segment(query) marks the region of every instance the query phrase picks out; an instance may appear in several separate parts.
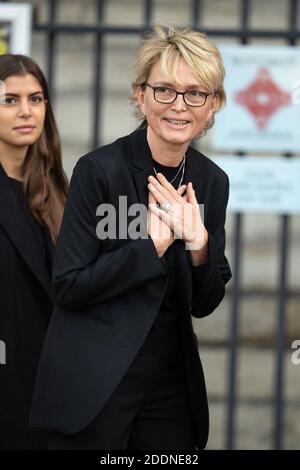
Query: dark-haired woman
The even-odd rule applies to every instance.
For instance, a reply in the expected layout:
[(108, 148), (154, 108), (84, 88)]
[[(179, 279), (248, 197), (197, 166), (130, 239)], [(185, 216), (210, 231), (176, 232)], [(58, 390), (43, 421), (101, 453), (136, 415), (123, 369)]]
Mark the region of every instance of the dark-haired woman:
[(1, 287), (0, 306), (0, 339), (5, 346), (5, 359), (0, 366), (0, 449), (42, 449), (47, 447), (45, 431), (29, 428), (28, 417), (36, 371), (41, 350), (53, 306), (50, 285), (50, 277), (54, 247), (57, 238), (66, 199), (68, 182), (62, 167), (60, 141), (49, 98), (46, 80), (41, 70), (33, 60), (25, 56), (7, 54), (0, 56), (0, 283)]

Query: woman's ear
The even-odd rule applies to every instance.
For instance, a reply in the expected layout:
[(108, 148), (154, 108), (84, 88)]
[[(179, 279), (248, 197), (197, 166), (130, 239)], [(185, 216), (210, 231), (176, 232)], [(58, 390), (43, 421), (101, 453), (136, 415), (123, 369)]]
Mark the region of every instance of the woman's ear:
[(213, 96), (211, 104), (210, 109), (207, 116), (207, 121), (210, 121), (212, 118), (215, 112), (219, 109), (220, 103), (220, 98), (218, 93)]
[(145, 91), (144, 91), (142, 86), (138, 86), (136, 92), (136, 98), (138, 102), (141, 111), (145, 116), (144, 103), (144, 95)]
[(220, 105), (220, 98), (219, 93), (217, 93), (213, 96), (212, 100), (213, 112), (214, 113), (219, 109)]

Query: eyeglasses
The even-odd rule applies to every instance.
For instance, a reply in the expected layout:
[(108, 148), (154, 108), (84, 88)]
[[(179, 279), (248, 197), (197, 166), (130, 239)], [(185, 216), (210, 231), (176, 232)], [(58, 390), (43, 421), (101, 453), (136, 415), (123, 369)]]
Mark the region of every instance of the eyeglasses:
[(150, 87), (153, 91), (154, 99), (158, 102), (164, 104), (168, 104), (172, 103), (176, 100), (178, 95), (182, 95), (185, 103), (189, 106), (196, 107), (200, 107), (205, 105), (208, 96), (214, 93), (207, 93), (197, 90), (190, 90), (183, 92), (179, 92), (172, 88), (165, 87), (159, 86), (161, 87), (154, 87), (145, 81), (143, 85)]

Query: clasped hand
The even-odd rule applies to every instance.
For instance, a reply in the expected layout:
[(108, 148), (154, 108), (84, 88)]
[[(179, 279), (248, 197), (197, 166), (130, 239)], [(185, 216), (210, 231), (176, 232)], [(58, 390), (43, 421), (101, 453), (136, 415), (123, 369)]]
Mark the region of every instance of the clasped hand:
[(196, 196), (191, 181), (186, 185), (182, 185), (176, 190), (161, 173), (157, 173), (157, 179), (153, 176), (149, 176), (148, 181), (149, 196), (148, 201), (148, 232), (154, 242), (158, 255), (161, 257), (177, 237), (185, 242), (187, 249), (194, 250), (202, 250), (207, 243), (208, 235), (201, 218), (200, 210)]

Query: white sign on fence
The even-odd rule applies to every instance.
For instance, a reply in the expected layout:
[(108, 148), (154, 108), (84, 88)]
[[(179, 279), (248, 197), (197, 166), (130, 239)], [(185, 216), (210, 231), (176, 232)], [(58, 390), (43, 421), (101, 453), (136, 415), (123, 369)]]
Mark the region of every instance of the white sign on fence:
[(226, 70), (225, 87), (228, 99), (226, 107), (216, 117), (216, 123), (212, 131), (213, 139), (213, 145), (216, 151), (231, 151), (260, 152), (268, 151), (277, 152), (300, 152), (300, 47), (284, 46), (259, 46), (235, 45), (220, 47)]
[(212, 160), (216, 163), (228, 174), (230, 181), (230, 194), (228, 206), (228, 210), (232, 212), (242, 212), (288, 214), (300, 214), (300, 158), (266, 157), (249, 156), (245, 157), (227, 156), (215, 156)]
[(32, 8), (30, 4), (4, 4), (0, 3), (0, 54), (10, 53), (30, 55), (31, 47), (31, 10)]

